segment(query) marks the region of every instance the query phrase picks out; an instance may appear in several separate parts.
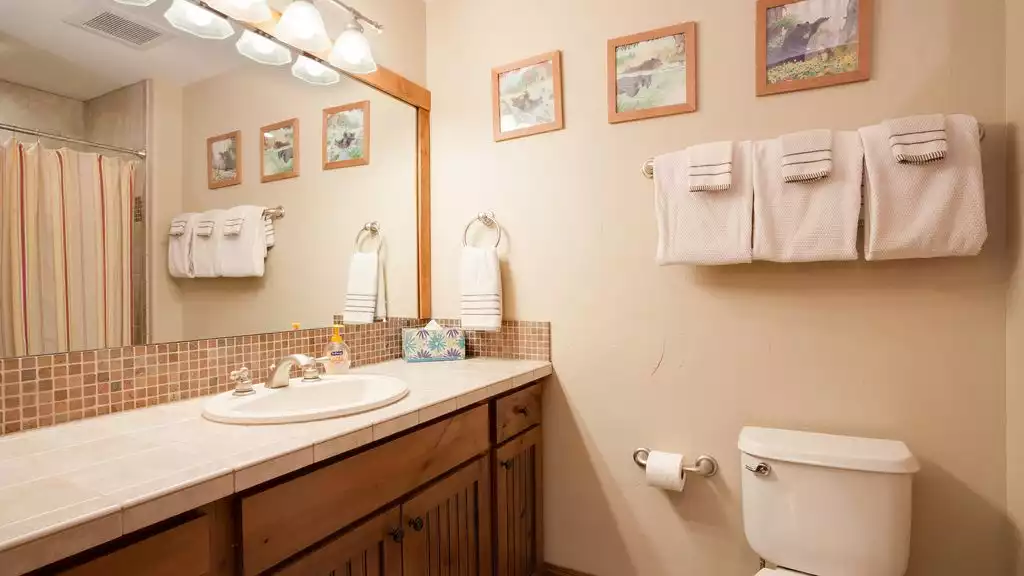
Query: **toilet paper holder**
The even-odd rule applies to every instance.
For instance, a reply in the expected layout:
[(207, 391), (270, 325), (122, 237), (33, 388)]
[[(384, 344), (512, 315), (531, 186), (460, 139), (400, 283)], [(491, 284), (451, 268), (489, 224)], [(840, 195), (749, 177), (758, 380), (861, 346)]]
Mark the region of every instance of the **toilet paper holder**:
[[(717, 460), (713, 456), (707, 455), (701, 455), (697, 457), (694, 466), (683, 466), (684, 473), (692, 473), (707, 478), (713, 477), (717, 474), (719, 467)], [(651, 450), (647, 448), (638, 448), (633, 453), (633, 459), (636, 465), (642, 468), (646, 468), (647, 460)]]

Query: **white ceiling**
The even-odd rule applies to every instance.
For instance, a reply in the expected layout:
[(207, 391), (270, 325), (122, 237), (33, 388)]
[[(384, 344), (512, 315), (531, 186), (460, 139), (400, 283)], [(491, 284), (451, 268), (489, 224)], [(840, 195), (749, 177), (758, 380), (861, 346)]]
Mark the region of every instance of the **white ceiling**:
[[(141, 8), (122, 5), (109, 0), (0, 0), (0, 79), (80, 100), (87, 100), (141, 80), (154, 78), (185, 85), (220, 74), (245, 64), (246, 60), (234, 51), (234, 39), (209, 42), (172, 29), (161, 16), (172, 0), (160, 0), (150, 7)], [(147, 50), (139, 50), (63, 22), (91, 10), (97, 13), (104, 9), (165, 32), (170, 39)]]

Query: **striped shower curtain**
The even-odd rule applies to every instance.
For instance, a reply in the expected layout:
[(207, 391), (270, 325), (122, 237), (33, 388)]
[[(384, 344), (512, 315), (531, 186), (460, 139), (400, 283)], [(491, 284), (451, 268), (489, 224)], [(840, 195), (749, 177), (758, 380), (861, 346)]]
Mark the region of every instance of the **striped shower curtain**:
[(12, 139), (3, 144), (0, 160), (0, 357), (31, 355), (127, 345), (132, 343), (131, 214), (136, 162), (66, 149), (54, 150)]

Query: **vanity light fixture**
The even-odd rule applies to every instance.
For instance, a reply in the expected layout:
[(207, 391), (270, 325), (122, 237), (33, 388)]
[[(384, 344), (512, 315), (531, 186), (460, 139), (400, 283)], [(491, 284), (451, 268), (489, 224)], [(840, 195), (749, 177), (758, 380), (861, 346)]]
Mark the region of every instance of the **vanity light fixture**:
[(205, 0), (211, 7), (234, 19), (245, 22), (252, 23), (260, 23), (269, 21), (273, 19), (273, 14), (266, 0)]
[(308, 83), (320, 86), (328, 86), (340, 82), (340, 73), (304, 55), (300, 55), (293, 66), (292, 71), (292, 75)]
[(288, 6), (278, 22), (274, 32), (275, 36), (284, 42), (304, 51), (312, 53), (321, 53), (331, 48), (331, 42), (327, 32), (321, 15), (314, 5), (307, 0), (296, 0)]
[(368, 74), (376, 71), (377, 67), (368, 41), (363, 32), (363, 28), (357, 19), (353, 19), (339, 36), (328, 58), (329, 63), (347, 72), (359, 74)]
[(186, 0), (174, 0), (171, 6), (164, 14), (165, 19), (175, 28), (205, 39), (226, 39), (234, 34), (234, 30), (229, 21), (205, 8), (191, 3)]
[(151, 5), (157, 1), (155, 0), (113, 0), (116, 2), (122, 4), (131, 6), (146, 7)]
[(237, 51), (248, 58), (262, 64), (280, 66), (288, 64), (292, 61), (292, 55), (289, 49), (258, 33), (246, 29), (236, 44)]

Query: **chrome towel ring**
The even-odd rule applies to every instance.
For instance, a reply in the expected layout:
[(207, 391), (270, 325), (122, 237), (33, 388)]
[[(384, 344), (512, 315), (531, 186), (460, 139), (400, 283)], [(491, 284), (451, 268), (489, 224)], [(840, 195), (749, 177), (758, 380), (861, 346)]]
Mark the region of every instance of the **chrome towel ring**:
[(382, 229), (377, 221), (372, 221), (366, 223), (357, 233), (355, 241), (355, 248), (357, 252), (361, 251), (361, 244), (364, 239), (364, 235), (367, 234), (372, 238), (376, 238), (377, 242), (376, 252), (379, 252), (382, 245)]
[(497, 248), (501, 241), (502, 237), (502, 228), (495, 218), (494, 211), (480, 212), (476, 217), (467, 224), (464, 230), (463, 241), (463, 245), (464, 247), (468, 246), (468, 233), (473, 224), (477, 222), (482, 223), (485, 227), (496, 229), (497, 233), (497, 238), (493, 248)]

